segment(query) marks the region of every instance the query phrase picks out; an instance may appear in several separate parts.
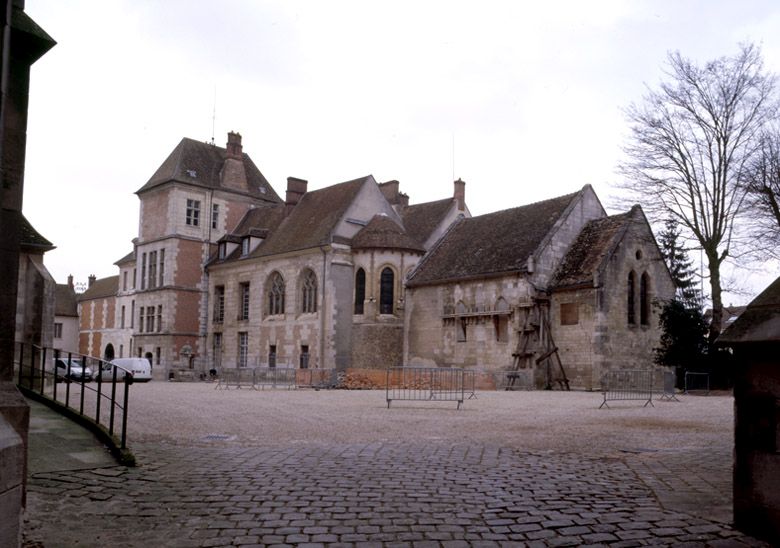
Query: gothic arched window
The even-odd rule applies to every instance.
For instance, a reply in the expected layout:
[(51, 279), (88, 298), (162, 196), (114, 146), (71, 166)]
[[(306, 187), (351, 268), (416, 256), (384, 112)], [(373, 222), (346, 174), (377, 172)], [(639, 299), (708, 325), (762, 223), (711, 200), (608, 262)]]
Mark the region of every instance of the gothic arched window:
[(354, 313), (362, 315), (364, 311), (365, 291), (366, 279), (365, 269), (359, 268), (355, 277), (355, 290)]
[(636, 325), (635, 304), (636, 276), (633, 270), (628, 274), (627, 287), (627, 319), (629, 325)]
[(392, 269), (386, 266), (381, 272), (380, 281), (380, 314), (393, 314), (394, 294), (394, 273)]
[(285, 306), (285, 286), (283, 278), (278, 272), (273, 272), (269, 279), (267, 292), (268, 300), (268, 315), (274, 315), (283, 314)]
[(301, 297), (302, 299), (301, 312), (306, 313), (313, 313), (317, 311), (317, 277), (311, 269), (306, 269), (303, 274), (301, 289)]

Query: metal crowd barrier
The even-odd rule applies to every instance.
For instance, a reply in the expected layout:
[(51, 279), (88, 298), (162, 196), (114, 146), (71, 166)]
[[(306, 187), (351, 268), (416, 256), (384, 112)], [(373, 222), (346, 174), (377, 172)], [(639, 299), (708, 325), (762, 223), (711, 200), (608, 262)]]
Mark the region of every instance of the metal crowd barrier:
[(686, 394), (699, 394), (708, 395), (710, 387), (709, 384), (709, 373), (705, 372), (697, 372), (685, 371), (684, 392)]
[(660, 397), (658, 399), (662, 401), (679, 401), (676, 396), (676, 373), (673, 371), (661, 371), (662, 377), (662, 389)]
[(604, 399), (599, 409), (605, 406), (609, 407), (607, 401), (619, 401), (636, 400), (645, 402), (644, 406), (650, 405), (653, 406), (652, 402), (653, 388), (653, 370), (624, 370), (622, 371), (611, 371), (606, 373), (602, 378), (602, 390)]
[[(74, 353), (70, 353), (17, 341), (15, 345), (14, 367), (17, 373), (17, 386), (24, 395), (41, 402), (93, 431), (110, 449), (121, 464), (134, 466), (135, 460), (127, 445), (127, 428), (130, 384), (133, 384), (133, 373), (120, 365), (112, 365), (101, 359)], [(91, 369), (90, 377), (85, 375), (83, 367)], [(105, 370), (111, 370), (110, 376), (104, 379)], [(65, 366), (57, 369), (57, 361)]]
[(471, 395), (475, 397), (474, 386), (474, 372), (455, 368), (403, 367), (396, 367), (387, 369), (386, 386), (386, 397), (388, 409), (393, 400), (422, 401), (456, 401), (458, 410), (464, 402), (466, 392), (467, 379), (470, 379)]
[(334, 369), (300, 369), (288, 367), (226, 368), (220, 371), (217, 384), (214, 389), (236, 389), (247, 388), (255, 390), (261, 390), (266, 388), (275, 389), (279, 388), (288, 389), (308, 387), (317, 388), (324, 388), (331, 387), (334, 374)]

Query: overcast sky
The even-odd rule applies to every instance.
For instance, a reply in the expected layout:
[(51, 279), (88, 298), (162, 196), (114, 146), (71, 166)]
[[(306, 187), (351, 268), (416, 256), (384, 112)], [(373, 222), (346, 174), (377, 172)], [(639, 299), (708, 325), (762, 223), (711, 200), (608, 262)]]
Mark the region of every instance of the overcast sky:
[[(248, 1), (27, 0), (25, 11), (59, 43), (32, 67), (24, 212), (35, 228), (58, 247), (45, 255), (45, 263), (60, 284), (72, 273), (78, 281), (117, 274), (114, 262), (130, 252), (138, 229), (138, 198), (134, 195), (184, 136), (225, 146), (227, 131), (241, 132), (244, 149), (282, 197), (288, 175), (307, 179), (312, 190), (372, 173), (379, 182), (397, 178), (413, 204), (451, 196), (453, 176), (466, 181), (466, 200), (474, 216), (578, 190), (589, 182), (612, 213), (617, 164), (628, 132), (623, 109), (660, 81), (669, 50), (701, 61), (736, 52), (741, 41), (760, 43), (768, 70), (780, 72), (780, 1), (512, 1), (432, 2)], [(740, 271), (736, 280), (755, 294), (777, 276), (776, 264), (759, 272)], [(751, 296), (725, 295), (724, 304), (747, 302)]]

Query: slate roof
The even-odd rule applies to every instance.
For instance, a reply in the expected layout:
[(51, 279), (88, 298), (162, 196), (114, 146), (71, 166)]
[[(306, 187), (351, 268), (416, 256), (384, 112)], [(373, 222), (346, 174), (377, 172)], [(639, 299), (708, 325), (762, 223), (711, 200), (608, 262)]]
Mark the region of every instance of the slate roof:
[(537, 249), (554, 225), (575, 199), (582, 194), (578, 192), (515, 208), (470, 218), (464, 218), (455, 224), (423, 260), (413, 273), (408, 283), (409, 287), (499, 275), (515, 272), (526, 272), (528, 259)]
[(22, 248), (26, 248), (44, 252), (54, 249), (56, 247), (38, 232), (35, 229), (23, 215), (21, 217), (21, 228), (20, 226), (21, 235), (20, 244)]
[(721, 345), (763, 342), (780, 342), (780, 276), (771, 285), (760, 294), (748, 305), (746, 310), (721, 334), (717, 341)]
[(285, 206), (282, 204), (251, 208), (247, 212), (232, 232), (234, 234), (241, 236), (247, 235), (254, 230), (265, 230), (271, 232), (277, 228), (284, 218), (285, 212)]
[(594, 279), (594, 275), (600, 268), (622, 237), (631, 221), (634, 209), (626, 213), (593, 220), (587, 223), (571, 246), (558, 268), (553, 278), (552, 286), (558, 288), (573, 287), (586, 285), (592, 286)]
[(129, 253), (114, 263), (114, 265), (120, 266), (120, 265), (136, 261), (135, 250), (134, 250)]
[[(187, 138), (183, 138), (146, 184), (135, 193), (139, 194), (169, 182), (179, 182), (211, 189), (222, 188), (220, 176), (227, 153), (225, 148)], [(269, 202), (280, 202), (281, 200), (261, 172), (246, 153), (242, 153), (245, 172), (249, 188), (248, 194), (256, 198), (260, 198)]]
[(70, 316), (74, 317), (78, 316), (77, 307), (77, 296), (73, 287), (67, 284), (56, 284), (55, 293), (55, 316)]
[(353, 237), (351, 245), (353, 249), (369, 248), (382, 249), (401, 249), (414, 251), (424, 253), (425, 249), (420, 243), (406, 234), (406, 232), (393, 220), (387, 216), (383, 215), (375, 215), (368, 224)]
[(342, 218), (364, 184), (368, 181), (374, 182), (371, 175), (306, 193), (283, 221), (279, 224), (277, 228), (249, 257), (256, 257), (300, 250), (325, 245), (331, 242), (334, 229)]
[(440, 200), (413, 205), (403, 208), (401, 215), (407, 235), (419, 242), (424, 244), (433, 232), (439, 225), (455, 202), (454, 197)]
[(108, 277), (95, 280), (89, 288), (85, 292), (78, 296), (78, 301), (82, 301), (108, 297), (116, 295), (119, 285), (119, 275)]

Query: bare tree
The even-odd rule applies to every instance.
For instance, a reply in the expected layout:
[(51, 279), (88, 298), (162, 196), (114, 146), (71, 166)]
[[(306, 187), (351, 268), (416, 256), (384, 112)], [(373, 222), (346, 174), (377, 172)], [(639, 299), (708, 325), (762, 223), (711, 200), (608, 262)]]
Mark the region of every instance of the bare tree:
[(720, 332), (722, 316), (722, 298), (721, 266), (724, 260), (737, 252), (735, 226), (744, 205), (746, 190), (742, 182), (747, 166), (759, 149), (760, 135), (766, 123), (774, 117), (777, 109), (774, 97), (775, 76), (764, 72), (761, 50), (753, 45), (742, 45), (736, 56), (719, 58), (699, 66), (677, 52), (669, 54), (667, 78), (656, 90), (650, 89), (640, 104), (632, 104), (626, 111), (631, 128), (631, 137), (625, 148), (627, 159), (619, 168), (625, 179), (621, 187), (629, 191), (630, 199), (640, 201), (652, 220), (659, 222), (670, 217), (676, 220), (689, 237), (696, 241), (706, 255), (713, 308), (709, 337), (712, 343)]
[(762, 134), (759, 147), (757, 153), (748, 164), (744, 180), (747, 191), (747, 206), (750, 213), (750, 224), (753, 241), (757, 243), (761, 251), (775, 258), (780, 258), (780, 130), (775, 126)]

